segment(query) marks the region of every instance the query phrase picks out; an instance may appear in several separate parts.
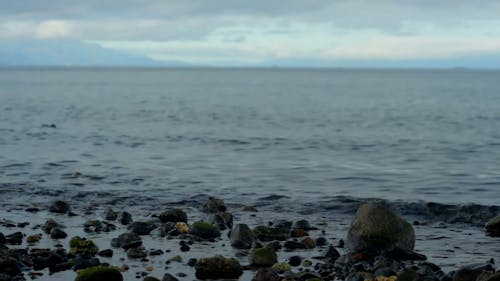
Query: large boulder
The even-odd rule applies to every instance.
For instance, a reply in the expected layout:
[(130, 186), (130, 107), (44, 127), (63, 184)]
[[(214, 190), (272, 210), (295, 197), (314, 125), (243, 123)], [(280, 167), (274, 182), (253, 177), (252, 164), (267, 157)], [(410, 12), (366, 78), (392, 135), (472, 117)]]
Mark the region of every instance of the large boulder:
[(392, 250), (397, 248), (405, 250), (412, 251), (415, 243), (415, 233), (411, 224), (401, 218), (383, 204), (376, 202), (369, 202), (362, 205), (358, 210), (347, 233), (346, 246), (351, 252), (361, 252), (375, 254)]

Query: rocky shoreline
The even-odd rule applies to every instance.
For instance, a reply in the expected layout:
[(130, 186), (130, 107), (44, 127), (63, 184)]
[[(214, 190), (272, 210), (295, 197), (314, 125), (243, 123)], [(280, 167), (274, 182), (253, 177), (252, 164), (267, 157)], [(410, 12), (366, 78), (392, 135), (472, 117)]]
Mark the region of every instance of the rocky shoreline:
[[(265, 222), (258, 218), (259, 210), (252, 206), (232, 206), (217, 198), (210, 198), (197, 208), (167, 207), (158, 212), (153, 212), (144, 216), (106, 207), (101, 210), (73, 210), (68, 202), (55, 200), (45, 209), (30, 207), (23, 210), (26, 221), (19, 221), (4, 217), (0, 222), (0, 240), (0, 280), (72, 280), (81, 281), (104, 280), (161, 280), (165, 281), (201, 279), (282, 280), (415, 281), (419, 280), (460, 281), (499, 281), (500, 277), (493, 255), (489, 260), (470, 261), (469, 265), (446, 270), (428, 260), (425, 255), (414, 250), (416, 237), (414, 228), (419, 222), (408, 223), (384, 203), (373, 201), (361, 205), (344, 236), (332, 238), (324, 222), (311, 221), (307, 218), (274, 218)], [(500, 236), (500, 216), (490, 218), (485, 227), (485, 234), (494, 237)], [(39, 222), (38, 217), (45, 219)]]

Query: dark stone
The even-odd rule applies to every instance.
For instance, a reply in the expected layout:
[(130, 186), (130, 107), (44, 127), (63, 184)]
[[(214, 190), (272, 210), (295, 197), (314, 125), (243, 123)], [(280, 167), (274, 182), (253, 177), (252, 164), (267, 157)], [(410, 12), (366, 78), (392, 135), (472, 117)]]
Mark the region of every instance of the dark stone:
[(253, 281), (278, 281), (281, 279), (279, 275), (272, 269), (268, 268), (262, 268), (257, 271), (252, 280)]
[(223, 200), (218, 198), (210, 197), (206, 203), (202, 206), (202, 211), (206, 213), (213, 213), (224, 212), (228, 209), (227, 208), (225, 205)]
[(500, 281), (500, 271), (495, 272), (497, 273), (489, 272), (484, 272), (479, 275), (477, 279), (477, 281)]
[(398, 273), (396, 280), (397, 281), (418, 281), (419, 279), (419, 277), (417, 273), (414, 269), (408, 268)]
[(128, 228), (130, 231), (139, 235), (148, 235), (151, 231), (157, 227), (155, 223), (150, 221), (146, 222), (141, 221), (138, 221), (131, 223)]
[(98, 255), (102, 257), (112, 257), (113, 255), (113, 250), (111, 249), (104, 249), (106, 250), (102, 250), (98, 252)]
[(299, 220), (293, 223), (292, 228), (294, 229), (309, 230), (311, 229), (310, 224), (307, 220), (301, 219), (303, 220)]
[(377, 269), (376, 269), (373, 274), (376, 276), (385, 276), (383, 277), (395, 276), (396, 274), (396, 272), (392, 269), (388, 267), (381, 267)]
[(158, 256), (163, 254), (164, 252), (162, 250), (158, 249), (156, 250), (150, 250), (148, 254), (151, 256)]
[(196, 273), (196, 277), (203, 280), (208, 279), (237, 279), (241, 276), (243, 272), (242, 268), (240, 264), (236, 259), (232, 258), (227, 259), (221, 256), (214, 256), (216, 257), (198, 259), (195, 267)]
[(62, 230), (62, 229), (55, 227), (56, 228), (52, 228), (50, 232), (50, 237), (53, 239), (63, 239), (67, 237), (68, 236), (67, 233)]
[(291, 229), (293, 224), (291, 221), (280, 219), (281, 220), (276, 220), (271, 223), (270, 222), (270, 226), (272, 226), (275, 228), (280, 228), (285, 230), (289, 232)]
[(52, 219), (48, 219), (44, 224), (42, 227), (42, 229), (45, 233), (50, 234), (50, 233), (52, 229), (57, 227), (58, 228), (63, 228), (63, 226), (59, 224), (54, 220)]
[(144, 281), (160, 281), (158, 278), (150, 276), (146, 276), (143, 280)]
[(61, 214), (70, 212), (70, 206), (67, 202), (60, 200), (58, 200), (53, 202), (49, 209), (50, 212), (57, 213), (61, 213)]
[(165, 274), (162, 279), (162, 281), (178, 281), (178, 279), (172, 275), (168, 273), (165, 273)]
[(253, 229), (254, 234), (259, 240), (264, 241), (271, 241), (275, 240), (282, 241), (286, 240), (288, 237), (288, 229), (284, 228), (280, 228), (263, 226), (258, 226)]
[(29, 207), (25, 209), (26, 212), (35, 213), (39, 211), (39, 208), (35, 207)]
[(190, 258), (187, 263), (188, 265), (192, 267), (196, 265), (197, 260), (194, 258)]
[(415, 234), (412, 225), (401, 218), (383, 204), (375, 202), (370, 202), (364, 204), (359, 208), (347, 234), (347, 247), (354, 252), (360, 252), (379, 253), (385, 251), (389, 251), (395, 248), (399, 248), (405, 250), (412, 251), (415, 243)]
[(284, 248), (293, 250), (296, 249), (306, 249), (306, 245), (302, 244), (304, 243), (293, 241), (286, 241), (283, 246), (284, 246)]
[(6, 243), (6, 239), (4, 235), (1, 233), (0, 234), (0, 245), (5, 244)]
[(239, 249), (250, 249), (254, 240), (254, 234), (252, 230), (245, 224), (237, 224), (231, 231), (230, 238), (230, 242), (231, 246), (232, 246)]
[(326, 254), (325, 252), (325, 257), (332, 259), (333, 261), (337, 260), (340, 256), (340, 254), (336, 248), (332, 245), (330, 245), (327, 249)]
[(427, 259), (428, 258), (424, 255), (420, 254), (413, 251), (406, 250), (398, 248), (396, 248), (389, 251), (384, 254), (384, 255), (389, 258), (402, 261), (405, 260), (418, 261), (422, 261)]
[(107, 207), (104, 212), (103, 216), (105, 220), (113, 221), (117, 219), (119, 214), (112, 209), (113, 208)]
[(131, 224), (133, 220), (132, 219), (132, 215), (130, 213), (126, 212), (121, 212), (123, 213), (120, 213), (118, 220), (121, 224), (126, 225)]
[(103, 231), (104, 227), (103, 223), (101, 221), (97, 220), (89, 220), (84, 223), (84, 231), (88, 233), (92, 233), (97, 232), (97, 233)]
[(73, 265), (72, 269), (76, 271), (77, 270), (79, 270), (97, 266), (100, 265), (100, 261), (96, 258), (90, 257), (92, 256), (85, 254), (84, 254), (76, 256), (73, 260), (72, 259)]
[(21, 273), (21, 269), (16, 259), (12, 257), (0, 257), (0, 273), (12, 276), (19, 275), (17, 274)]
[(497, 216), (491, 219), (486, 223), (485, 228), (487, 234), (493, 237), (500, 237), (500, 215)]
[(301, 263), (303, 259), (302, 257), (298, 256), (291, 256), (288, 263), (292, 266), (299, 266)]
[(315, 242), (317, 246), (326, 246), (328, 243), (327, 239), (324, 237), (320, 237), (316, 239)]
[(127, 251), (127, 257), (133, 259), (138, 259), (143, 258), (147, 256), (144, 250), (136, 248), (129, 248)]
[(284, 247), (282, 246), (280, 241), (272, 241), (268, 243), (264, 246), (272, 248), (276, 251), (281, 249), (282, 248)]
[(187, 222), (188, 220), (187, 214), (181, 209), (176, 208), (172, 208), (166, 210), (159, 215), (159, 218), (162, 223), (173, 222), (175, 223), (180, 222)]
[(233, 227), (233, 216), (231, 213), (227, 212), (219, 212), (210, 216), (208, 222), (215, 225), (221, 230), (229, 229)]
[(23, 237), (23, 233), (19, 232), (16, 232), (6, 236), (5, 239), (6, 244), (14, 245), (18, 245), (22, 244)]
[(454, 281), (475, 281), (480, 274), (484, 271), (493, 271), (495, 270), (493, 265), (491, 262), (487, 262), (489, 263), (473, 264), (467, 265), (462, 267), (455, 271), (455, 272), (452, 279)]
[(111, 244), (112, 247), (120, 247), (126, 250), (132, 248), (136, 248), (142, 245), (142, 241), (141, 237), (137, 234), (132, 232), (127, 232), (129, 233), (124, 233), (115, 238), (112, 239)]

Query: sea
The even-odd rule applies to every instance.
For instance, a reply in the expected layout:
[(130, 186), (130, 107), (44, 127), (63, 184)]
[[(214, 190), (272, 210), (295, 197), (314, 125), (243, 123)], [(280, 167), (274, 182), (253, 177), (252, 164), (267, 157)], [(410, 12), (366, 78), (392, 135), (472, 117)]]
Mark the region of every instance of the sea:
[[(421, 231), (427, 236), (420, 249), (430, 252), (441, 264), (446, 263), (446, 252), (457, 257), (450, 264), (494, 257), (500, 250), (499, 240), (485, 237), (482, 227), (487, 219), (500, 212), (500, 72), (463, 69), (438, 70), (378, 69), (200, 68), (37, 68), (0, 68), (0, 207), (4, 214), (31, 205), (41, 206), (54, 199), (65, 199), (76, 205), (113, 206), (152, 210), (163, 204), (195, 205), (209, 196), (216, 196), (233, 203), (251, 205), (275, 213), (323, 217), (327, 214), (352, 216), (361, 202), (372, 199), (382, 200), (404, 215), (439, 226)], [(443, 225), (471, 228), (472, 233), (438, 235), (432, 233)], [(443, 236), (455, 253), (435, 250)], [(452, 248), (458, 245), (468, 248), (462, 251)]]

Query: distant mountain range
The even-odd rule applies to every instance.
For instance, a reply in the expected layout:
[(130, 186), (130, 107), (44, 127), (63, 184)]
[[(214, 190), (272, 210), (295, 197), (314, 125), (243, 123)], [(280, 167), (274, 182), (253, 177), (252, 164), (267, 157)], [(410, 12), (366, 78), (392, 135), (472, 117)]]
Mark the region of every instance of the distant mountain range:
[(0, 65), (9, 66), (181, 66), (186, 64), (179, 62), (162, 62), (143, 56), (125, 53), (120, 51), (101, 47), (98, 45), (76, 40), (60, 39), (38, 40), (25, 40), (0, 40)]
[[(197, 65), (178, 61), (158, 61), (145, 56), (131, 54), (114, 49), (104, 48), (98, 45), (70, 39), (49, 39), (45, 40), (25, 39), (23, 40), (0, 40), (0, 66), (105, 66), (182, 67), (195, 66)], [(276, 59), (248, 65), (240, 65), (244, 67), (334, 67), (357, 68), (466, 68), (489, 69), (500, 69), (500, 53), (489, 53), (491, 54), (471, 55), (454, 58), (435, 59), (381, 60), (330, 60), (313, 58), (309, 59)], [(199, 65), (203, 66), (219, 66), (217, 65)]]

